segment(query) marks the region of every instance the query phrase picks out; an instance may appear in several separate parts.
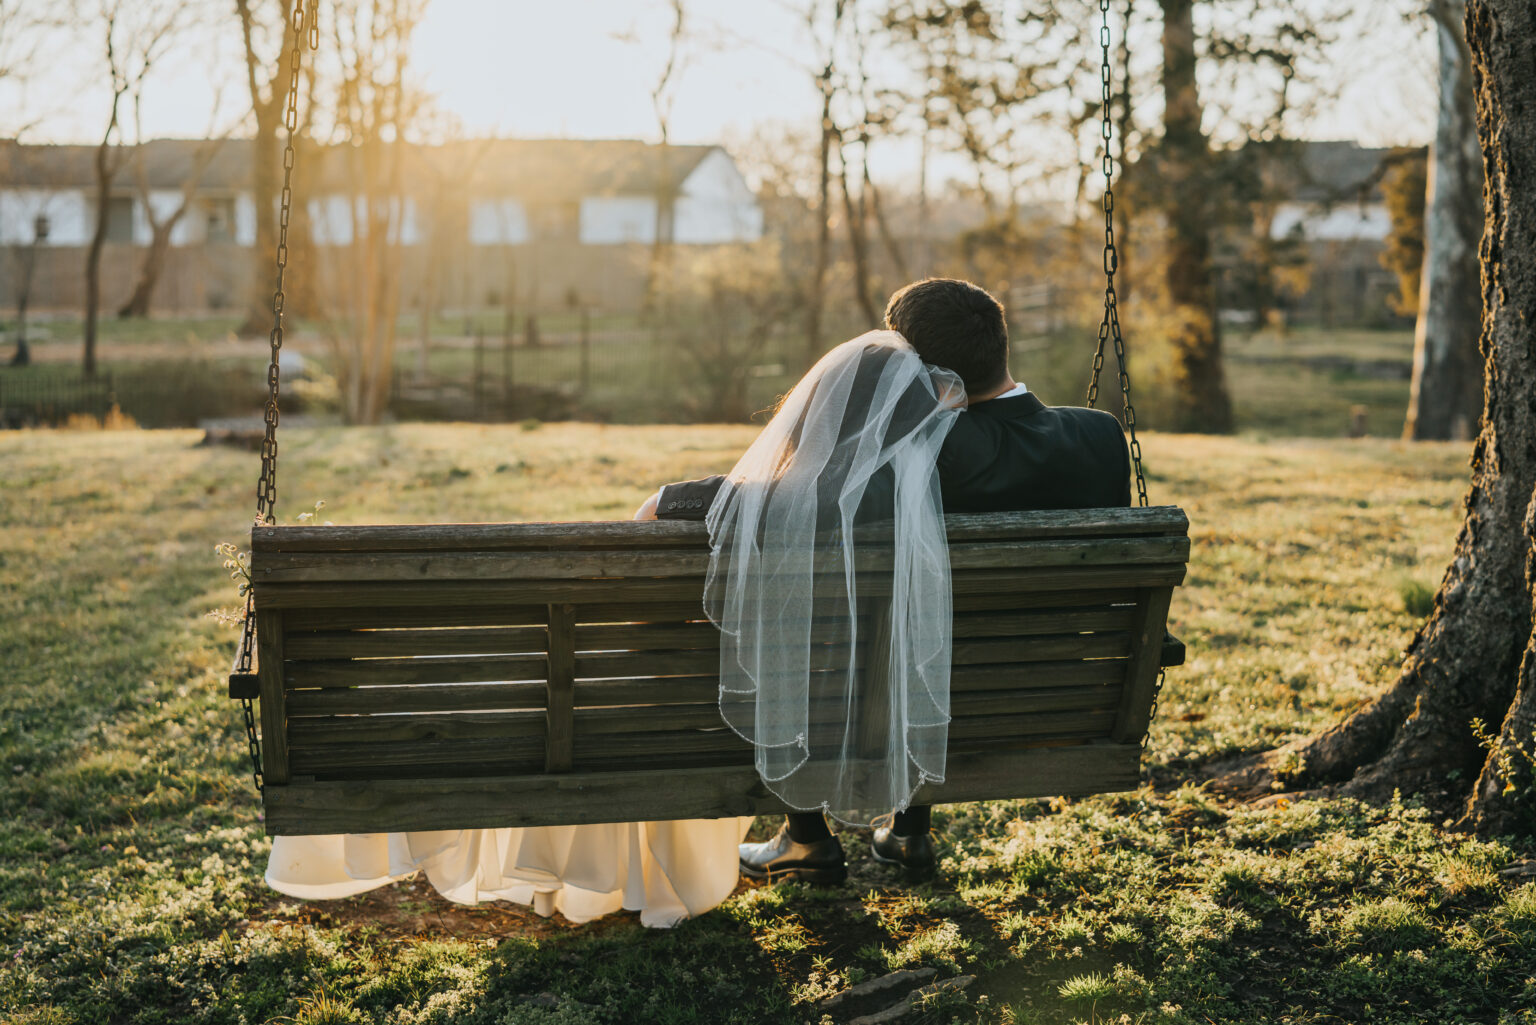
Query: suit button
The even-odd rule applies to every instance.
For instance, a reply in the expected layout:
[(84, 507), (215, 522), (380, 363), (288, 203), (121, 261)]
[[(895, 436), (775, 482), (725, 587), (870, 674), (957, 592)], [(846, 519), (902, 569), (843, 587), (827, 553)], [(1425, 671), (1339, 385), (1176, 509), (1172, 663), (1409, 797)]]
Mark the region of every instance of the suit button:
[(667, 504), (666, 509), (668, 511), (674, 511), (677, 507), (677, 501), (672, 501)]

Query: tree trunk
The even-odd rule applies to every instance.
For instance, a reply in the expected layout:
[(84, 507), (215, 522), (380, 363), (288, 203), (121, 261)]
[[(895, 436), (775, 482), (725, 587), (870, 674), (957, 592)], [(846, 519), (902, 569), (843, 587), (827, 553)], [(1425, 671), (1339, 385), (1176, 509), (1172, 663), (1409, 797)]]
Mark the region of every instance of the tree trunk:
[(1204, 178), (1209, 172), (1211, 153), (1201, 127), (1202, 109), (1196, 82), (1196, 56), (1192, 0), (1162, 0), (1164, 57), (1162, 83), (1165, 103), (1163, 151), (1164, 185), (1172, 201), (1168, 213), (1169, 236), (1166, 278), (1172, 313), (1170, 324), (1174, 354), (1175, 429), (1209, 433), (1229, 432), (1233, 427), (1232, 408), (1226, 384), (1216, 310), (1209, 230), (1211, 219)]
[(867, 221), (862, 208), (862, 201), (856, 205), (849, 186), (848, 160), (845, 149), (840, 142), (838, 149), (840, 172), (840, 183), (847, 229), (853, 261), (853, 286), (856, 300), (865, 318), (867, 331), (881, 326), (881, 316), (876, 312), (870, 294)]
[(256, 110), (257, 127), (252, 146), (253, 164), (251, 171), (252, 193), (255, 212), (255, 235), (254, 258), (251, 263), (252, 277), (246, 306), (247, 313), (237, 332), (242, 337), (261, 337), (272, 330), (274, 317), (271, 305), (275, 279), (273, 266), (277, 245), (277, 203), (280, 191), (279, 178), (280, 169), (277, 132), (282, 123), (280, 118), (258, 106)]
[(174, 214), (163, 222), (152, 222), (152, 239), (141, 266), (139, 278), (131, 297), (116, 311), (119, 318), (148, 317), (154, 290), (163, 271), (169, 247), (171, 234), (187, 208), (185, 201)]
[(114, 97), (113, 116), (107, 133), (98, 147), (95, 157), (96, 193), (95, 226), (87, 251), (85, 273), (85, 302), (83, 332), (82, 373), (85, 378), (94, 378), (96, 371), (96, 348), (100, 301), (100, 264), (109, 224), (111, 188), (117, 165), (111, 156), (110, 134), (116, 128), (117, 102), (118, 97)]
[(1468, 437), (1482, 406), (1482, 360), (1478, 348), (1481, 312), (1477, 247), (1482, 227), (1482, 171), (1472, 93), (1471, 61), (1463, 29), (1465, 0), (1435, 0), (1430, 6), (1439, 41), (1439, 100), (1437, 130), (1431, 156), (1425, 215), (1425, 254), (1420, 287), (1410, 402), (1404, 432), (1406, 440), (1440, 440)]
[(825, 302), (825, 280), (830, 258), (831, 235), (830, 216), (830, 160), (831, 142), (835, 129), (832, 119), (831, 108), (833, 97), (833, 65), (829, 60), (818, 79), (823, 101), (819, 157), (818, 228), (815, 258), (806, 309), (806, 367), (814, 364), (822, 354), (822, 319)]
[[(1536, 720), (1536, 638), (1533, 634), (1533, 595), (1536, 567), (1527, 568), (1536, 531), (1536, 352), (1532, 325), (1536, 323), (1536, 121), (1526, 115), (1536, 102), (1536, 9), (1522, 0), (1468, 0), (1467, 21), (1479, 133), (1488, 188), (1481, 252), (1485, 407), (1473, 455), (1465, 518), (1430, 617), (1411, 644), (1396, 684), (1386, 693), (1318, 738), (1288, 746), (1241, 779), (1223, 782), (1262, 783), (1272, 767), (1298, 752), (1304, 759), (1303, 779), (1315, 783), (1343, 782), (1343, 793), (1382, 800), (1398, 789), (1462, 810), (1462, 823), (1486, 834), (1531, 827)], [(1495, 751), (1482, 751), (1471, 723), (1476, 718), (1499, 730)], [(1455, 784), (1458, 774), (1476, 784)]]

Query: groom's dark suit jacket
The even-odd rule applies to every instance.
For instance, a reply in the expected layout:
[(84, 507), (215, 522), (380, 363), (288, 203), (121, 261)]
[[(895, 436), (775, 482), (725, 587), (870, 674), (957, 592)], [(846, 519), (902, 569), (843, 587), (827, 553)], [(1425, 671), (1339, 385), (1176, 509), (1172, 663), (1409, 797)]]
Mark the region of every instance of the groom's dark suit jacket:
[[(960, 415), (942, 446), (937, 466), (945, 512), (955, 513), (1129, 506), (1131, 497), (1129, 457), (1124, 436), (1117, 418), (1103, 411), (1069, 406), (1047, 407), (1032, 393), (978, 403)], [(703, 519), (724, 477), (718, 476), (665, 485), (656, 508), (658, 518)]]

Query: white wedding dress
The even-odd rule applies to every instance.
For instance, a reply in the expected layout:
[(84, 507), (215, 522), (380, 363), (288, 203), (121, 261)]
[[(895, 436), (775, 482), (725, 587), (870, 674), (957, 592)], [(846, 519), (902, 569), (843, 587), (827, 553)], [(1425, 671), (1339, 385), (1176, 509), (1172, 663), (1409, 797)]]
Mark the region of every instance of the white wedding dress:
[(738, 848), (753, 820), (749, 817), (540, 827), (367, 834), (274, 837), (265, 880), (276, 891), (302, 899), (336, 899), (375, 889), (420, 871), (445, 898), (463, 905), (498, 899), (533, 905), (534, 910), (545, 917), (557, 911), (573, 922), (585, 922), (622, 909), (638, 911), (643, 925), (665, 928), (715, 907), (735, 889), (739, 875)]

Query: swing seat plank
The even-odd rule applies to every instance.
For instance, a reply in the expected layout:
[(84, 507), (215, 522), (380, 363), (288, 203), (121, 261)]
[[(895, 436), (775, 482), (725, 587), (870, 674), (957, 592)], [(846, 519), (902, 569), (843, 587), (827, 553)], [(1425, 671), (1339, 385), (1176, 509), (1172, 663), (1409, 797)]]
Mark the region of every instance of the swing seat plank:
[[(722, 723), (717, 707), (718, 635), (700, 603), (709, 550), (705, 528), (696, 522), (607, 522), (545, 524), (422, 524), (350, 527), (255, 527), (251, 536), (258, 666), (229, 680), (231, 697), (258, 697), (263, 737), (266, 829), (276, 835), (541, 825), (758, 814), (787, 810), (757, 779), (751, 748)], [(1133, 788), (1159, 667), (1183, 662), (1183, 646), (1165, 634), (1171, 590), (1183, 580), (1189, 552), (1186, 516), (1176, 507), (953, 515), (946, 519), (953, 579), (954, 643), (946, 782), (926, 785), (916, 800), (928, 803), (1099, 793)], [(810, 709), (812, 738), (845, 730), (843, 708)], [(829, 646), (813, 650), (811, 672), (840, 673), (846, 657)], [(813, 627), (813, 640), (837, 634), (834, 609)], [(877, 551), (862, 566), (881, 569)]]

